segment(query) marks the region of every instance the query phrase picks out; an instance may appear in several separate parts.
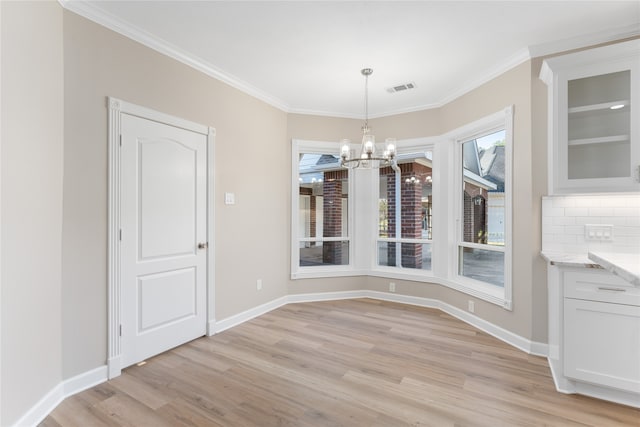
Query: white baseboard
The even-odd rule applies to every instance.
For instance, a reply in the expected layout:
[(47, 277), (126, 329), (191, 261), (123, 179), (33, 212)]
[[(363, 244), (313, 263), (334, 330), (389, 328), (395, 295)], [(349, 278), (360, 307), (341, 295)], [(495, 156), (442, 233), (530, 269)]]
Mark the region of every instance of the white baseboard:
[(107, 380), (107, 367), (106, 365), (78, 375), (62, 382), (57, 385), (39, 401), (25, 414), (14, 424), (14, 427), (20, 427), (35, 426), (43, 420), (66, 398), (103, 382)]
[(355, 291), (346, 291), (326, 292), (316, 293), (294, 294), (287, 295), (287, 303), (298, 303), (311, 302), (326, 301), (350, 299), (361, 298), (367, 297), (367, 291), (359, 290)]
[(547, 352), (547, 345), (542, 343), (534, 342), (507, 330), (493, 324), (470, 313), (436, 299), (427, 298), (402, 295), (392, 293), (373, 291), (365, 291), (366, 296), (371, 298), (414, 305), (431, 308), (436, 308), (499, 339), (504, 342), (513, 346), (529, 354), (542, 356), (546, 356)]
[(613, 389), (608, 387), (588, 383), (570, 379), (563, 376), (560, 361), (549, 358), (547, 358), (551, 371), (555, 386), (557, 391), (566, 394), (580, 394), (585, 395), (599, 399), (605, 400), (632, 407), (640, 408), (640, 393), (636, 393)]
[(63, 384), (63, 390), (66, 397), (71, 396), (108, 380), (108, 369), (106, 365), (104, 365), (87, 372), (83, 373), (64, 381)]
[(368, 290), (354, 291), (302, 294), (288, 295), (289, 302), (293, 303), (355, 298), (369, 298), (412, 305), (430, 308), (436, 308), (461, 320), (529, 354), (541, 356), (546, 356), (547, 352), (547, 344), (532, 341), (518, 335), (495, 325), (470, 313), (450, 305), (439, 300), (421, 297), (409, 296), (400, 294)]
[[(431, 308), (436, 308), (461, 320), (527, 353), (542, 356), (547, 355), (547, 345), (529, 340), (495, 325), (470, 313), (435, 299), (368, 290), (358, 290), (354, 291), (345, 291), (299, 294), (292, 294), (284, 296), (219, 321), (210, 320), (207, 325), (208, 334), (218, 333), (243, 323), (261, 315), (290, 303), (298, 303), (363, 298), (369, 298)], [(108, 380), (110, 374), (109, 367), (105, 365), (71, 378), (57, 385), (24, 415), (14, 426), (19, 427), (36, 425), (40, 422), (65, 398)], [(119, 361), (111, 361), (112, 368), (119, 365)], [(596, 393), (592, 390), (587, 390), (584, 394)], [(620, 404), (628, 401), (620, 398)]]
[(621, 404), (636, 408), (640, 408), (640, 394), (613, 389), (606, 387), (575, 381), (575, 385), (576, 393)]
[(287, 304), (287, 296), (284, 296), (271, 301), (245, 311), (216, 322), (212, 329), (217, 333), (238, 325), (261, 315)]
[(542, 357), (547, 357), (548, 353), (548, 344), (534, 341), (530, 341), (531, 345), (530, 354)]
[(18, 427), (36, 426), (38, 424), (54, 409), (64, 400), (64, 387), (63, 383), (59, 383), (22, 416), (13, 426)]

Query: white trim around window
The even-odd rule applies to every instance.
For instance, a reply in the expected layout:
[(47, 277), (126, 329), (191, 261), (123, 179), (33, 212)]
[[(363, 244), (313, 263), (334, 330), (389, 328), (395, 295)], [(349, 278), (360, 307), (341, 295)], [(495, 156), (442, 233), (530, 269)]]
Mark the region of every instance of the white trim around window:
[[(462, 127), (448, 134), (448, 139), (455, 141), (454, 152), (454, 162), (456, 166), (452, 168), (454, 175), (450, 181), (454, 187), (447, 190), (454, 195), (450, 208), (455, 214), (450, 216), (449, 230), (453, 232), (450, 247), (449, 280), (455, 284), (454, 288), (482, 299), (502, 306), (508, 310), (512, 310), (512, 162), (513, 140), (513, 106), (509, 106), (503, 110)], [(462, 165), (462, 143), (502, 130), (505, 132), (505, 156), (504, 247), (465, 242), (462, 235), (463, 208), (462, 201), (463, 182)], [(503, 287), (466, 277), (459, 274), (460, 252), (461, 247), (504, 253), (504, 283)]]
[[(373, 238), (370, 244), (372, 248), (370, 259), (371, 273), (376, 276), (421, 281), (431, 281), (433, 277), (433, 266), (442, 259), (438, 257), (437, 251), (433, 251), (434, 243), (433, 235), (431, 238), (401, 238), (401, 220), (395, 223), (394, 237), (380, 237), (379, 232), (379, 175), (376, 170), (370, 189), (371, 195), (370, 213), (375, 218), (371, 231)], [(396, 243), (396, 259), (398, 263), (401, 259), (401, 247), (402, 243), (430, 244), (432, 249), (431, 268), (427, 269), (413, 268), (407, 268), (400, 265), (392, 266), (380, 265), (378, 260), (379, 250), (378, 246), (380, 242)], [(436, 138), (413, 138), (415, 139), (397, 140), (396, 145), (398, 157), (398, 162), (402, 163), (403, 157), (419, 154), (423, 156), (424, 160), (431, 162), (431, 168), (432, 178), (437, 173), (436, 169), (439, 161), (435, 159), (435, 148)], [(402, 205), (401, 200), (401, 172), (396, 171), (395, 205), (396, 209), (396, 218), (401, 218)], [(436, 197), (438, 185), (434, 183), (432, 188), (434, 205), (438, 203)], [(432, 219), (433, 225), (438, 223), (437, 215), (433, 214)], [(435, 233), (435, 225), (433, 227)]]
[[(336, 142), (313, 141), (297, 139), (292, 139), (291, 176), (291, 278), (294, 279), (362, 275), (363, 271), (358, 271), (354, 268), (356, 255), (354, 233), (355, 235), (354, 210), (355, 206), (354, 199), (354, 175), (351, 170), (344, 169), (348, 174), (348, 193), (347, 204), (348, 208), (347, 223), (347, 234), (337, 237), (310, 237), (300, 236), (299, 224), (300, 212), (299, 176), (300, 154), (314, 154), (325, 155), (335, 153), (336, 157), (340, 152), (340, 144)], [(322, 243), (327, 242), (341, 242), (349, 242), (348, 264), (340, 265), (300, 266), (300, 242), (306, 242)]]

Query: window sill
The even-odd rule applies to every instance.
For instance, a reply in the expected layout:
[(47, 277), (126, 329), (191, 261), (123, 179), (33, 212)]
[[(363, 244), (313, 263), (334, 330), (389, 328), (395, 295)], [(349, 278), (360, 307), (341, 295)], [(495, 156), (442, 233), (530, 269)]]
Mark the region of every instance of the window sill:
[(504, 288), (475, 281), (469, 280), (449, 280), (434, 275), (432, 271), (426, 271), (422, 274), (376, 269), (367, 274), (374, 277), (381, 277), (402, 280), (407, 280), (428, 283), (433, 283), (447, 287), (488, 302), (502, 307), (507, 310), (512, 311), (512, 301), (505, 299), (505, 292)]
[(384, 268), (378, 267), (368, 272), (368, 275), (375, 277), (380, 277), (404, 280), (408, 280), (422, 282), (431, 282), (436, 280), (436, 278), (431, 270), (418, 270), (391, 268)]
[(426, 283), (431, 283), (447, 287), (488, 302), (499, 306), (510, 311), (512, 310), (512, 301), (506, 299), (504, 288), (472, 280), (468, 280), (464, 278), (458, 278), (458, 280), (450, 280), (435, 276), (431, 270), (420, 270), (421, 272), (398, 271), (394, 269), (387, 269), (379, 268), (372, 270), (358, 270), (346, 267), (341, 269), (333, 267), (313, 267), (307, 270), (295, 272), (291, 273), (291, 279), (294, 280), (320, 278), (366, 276), (412, 281)]
[(335, 267), (308, 267), (301, 271), (299, 270), (291, 273), (291, 280), (319, 278), (340, 277), (363, 276), (369, 275), (370, 272), (366, 270), (358, 270), (348, 267), (343, 268)]

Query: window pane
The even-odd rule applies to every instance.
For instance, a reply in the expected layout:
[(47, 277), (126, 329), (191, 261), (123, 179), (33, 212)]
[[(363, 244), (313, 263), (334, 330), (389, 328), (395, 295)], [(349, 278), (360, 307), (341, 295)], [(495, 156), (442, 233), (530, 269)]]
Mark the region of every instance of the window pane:
[(301, 242), (300, 247), (300, 258), (299, 266), (341, 265), (349, 265), (349, 241), (337, 241), (335, 242)]
[(504, 193), (505, 173), (505, 130), (497, 132), (463, 143), (463, 207), (462, 236), (464, 242), (504, 246), (505, 197)]
[(377, 253), (378, 265), (383, 266), (389, 266), (396, 267), (396, 243), (388, 242), (378, 242), (378, 248)]
[(423, 153), (421, 156), (414, 159), (410, 162), (400, 164), (401, 174), (401, 183), (400, 187), (401, 201), (400, 205), (401, 217), (401, 238), (423, 239), (431, 239), (431, 217), (432, 195), (432, 165), (430, 157), (426, 159)]
[(485, 282), (502, 287), (504, 286), (504, 253), (495, 251), (480, 249), (460, 247), (460, 257), (459, 274), (466, 277)]
[[(391, 233), (389, 229), (390, 224), (395, 224), (395, 211), (390, 211), (389, 200), (391, 199), (395, 199), (395, 172), (390, 168), (385, 168), (380, 170), (379, 180), (378, 225), (378, 235), (383, 238), (390, 237)], [(395, 229), (391, 231), (395, 234)]]
[[(426, 270), (431, 270), (431, 243), (405, 243), (383, 242), (378, 242), (377, 258), (379, 266), (389, 266), (393, 267), (400, 266), (404, 268), (410, 268)], [(396, 263), (398, 255), (397, 250), (398, 246), (400, 249), (400, 263)]]
[(310, 238), (317, 237), (348, 237), (348, 171), (340, 167), (338, 157), (332, 154), (316, 154), (304, 153), (300, 155), (299, 168), (299, 203), (298, 236)]
[[(422, 152), (411, 154), (402, 154), (399, 158), (399, 174), (390, 167), (380, 169), (379, 176), (378, 231), (379, 237), (396, 237), (418, 239), (432, 239), (432, 206), (433, 202), (432, 161), (432, 152)], [(397, 184), (399, 184), (400, 192), (400, 202), (397, 206), (396, 193)], [(397, 236), (397, 227), (396, 218), (400, 218), (400, 236)]]
[(401, 243), (402, 268), (410, 268), (426, 270), (431, 270), (431, 244), (427, 243)]

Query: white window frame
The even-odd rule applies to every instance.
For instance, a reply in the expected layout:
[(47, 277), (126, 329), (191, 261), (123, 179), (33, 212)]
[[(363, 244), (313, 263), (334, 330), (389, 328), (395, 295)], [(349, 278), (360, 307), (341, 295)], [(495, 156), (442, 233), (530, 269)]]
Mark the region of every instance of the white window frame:
[[(512, 204), (513, 194), (512, 178), (513, 150), (513, 106), (509, 106), (503, 110), (464, 126), (448, 134), (449, 138), (455, 140), (454, 156), (456, 167), (452, 168), (455, 175), (452, 181), (454, 187), (451, 193), (455, 195), (452, 201), (451, 211), (456, 213), (450, 216), (449, 228), (452, 232), (453, 242), (450, 246), (450, 255), (449, 276), (454, 288), (479, 298), (502, 306), (508, 310), (512, 310), (512, 216), (513, 208)], [(463, 242), (463, 181), (462, 146), (464, 142), (496, 132), (501, 130), (505, 130), (505, 242), (504, 247), (492, 247), (488, 245)], [(504, 287), (498, 286), (463, 276), (459, 274), (460, 252), (460, 247), (465, 247), (500, 252), (504, 252)]]
[[(298, 221), (299, 215), (299, 154), (340, 154), (340, 144), (336, 142), (316, 141), (292, 139), (292, 154), (291, 163), (292, 167), (291, 180), (291, 278), (294, 279), (358, 275), (363, 273), (355, 270), (355, 230), (354, 226), (355, 190), (354, 175), (352, 171), (347, 169), (348, 173), (348, 221), (347, 228), (348, 232), (347, 236), (335, 237), (323, 237), (307, 238), (299, 236), (299, 225)], [(299, 244), (303, 241), (323, 242), (334, 241), (349, 241), (349, 264), (345, 265), (300, 266), (300, 259)]]
[[(432, 279), (434, 275), (433, 271), (435, 263), (440, 261), (434, 248), (434, 236), (438, 222), (435, 208), (432, 215), (432, 239), (424, 239), (402, 238), (400, 230), (402, 221), (396, 221), (396, 237), (390, 238), (383, 238), (379, 236), (378, 222), (379, 202), (379, 172), (375, 171), (372, 189), (372, 206), (371, 211), (375, 217), (372, 242), (373, 250), (371, 254), (371, 271), (374, 275), (393, 278), (424, 281), (426, 279)], [(427, 243), (431, 245), (432, 250), (431, 269), (419, 269), (402, 267), (401, 265), (389, 266), (378, 264), (378, 246), (379, 242), (397, 243), (396, 250), (396, 260), (401, 260), (400, 252), (402, 243)], [(432, 188), (434, 204), (436, 204), (437, 185), (435, 181), (436, 169), (439, 167), (435, 152), (435, 138), (416, 138), (396, 141), (396, 148), (399, 159), (405, 154), (423, 153), (426, 159), (426, 152), (431, 152), (432, 170), (432, 177), (434, 177), (434, 183)], [(396, 207), (401, 210), (401, 179), (396, 180)], [(396, 171), (396, 178), (401, 177), (401, 172)]]

